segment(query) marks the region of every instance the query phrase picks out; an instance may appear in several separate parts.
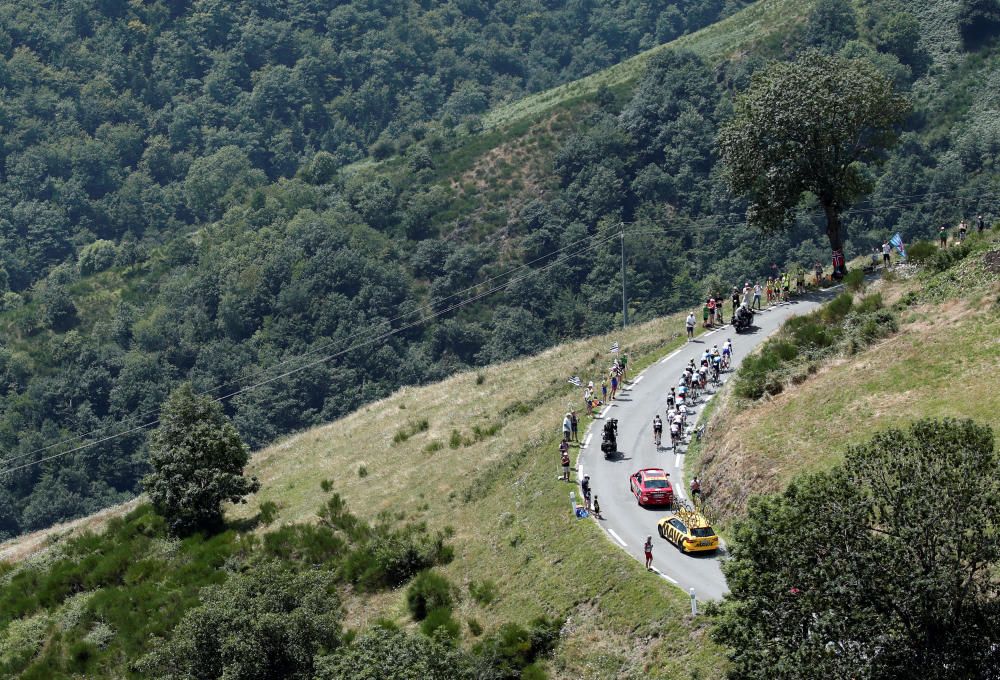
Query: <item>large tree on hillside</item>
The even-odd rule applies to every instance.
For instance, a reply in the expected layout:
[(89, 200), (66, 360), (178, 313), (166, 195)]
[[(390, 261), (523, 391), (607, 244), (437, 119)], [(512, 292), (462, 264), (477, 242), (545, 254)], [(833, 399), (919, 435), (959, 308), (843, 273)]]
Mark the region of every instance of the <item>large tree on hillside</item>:
[(201, 530), (213, 530), (222, 525), (222, 501), (243, 502), (245, 495), (256, 492), (261, 486), (256, 478), (248, 479), (242, 475), (250, 453), (235, 428), (226, 417), (220, 404), (207, 397), (194, 394), (191, 384), (185, 383), (173, 392), (162, 409), (159, 427), (152, 433), (150, 445), (150, 461), (153, 471), (143, 479), (144, 488), (157, 511), (166, 518), (173, 533), (182, 535)]
[(754, 499), (746, 519), (735, 528), (726, 573), (730, 589), (715, 634), (729, 648), (733, 663), (731, 676), (745, 679), (812, 678), (921, 678), (926, 679), (993, 678), (1000, 665), (1000, 475), (1000, 462), (990, 429), (968, 421), (927, 421), (916, 422), (908, 431), (889, 430), (849, 450), (842, 467), (796, 481), (781, 495)]
[(764, 230), (778, 230), (790, 227), (805, 193), (812, 194), (824, 209), (837, 278), (846, 273), (843, 254), (845, 236), (841, 217), (844, 210), (871, 189), (865, 166), (882, 161), (885, 151), (896, 143), (899, 126), (910, 108), (905, 98), (895, 92), (892, 83), (875, 66), (865, 61), (809, 52), (794, 62), (776, 62), (755, 75), (748, 90), (737, 99), (733, 116), (719, 133), (719, 145), (733, 193), (749, 197), (747, 222)]

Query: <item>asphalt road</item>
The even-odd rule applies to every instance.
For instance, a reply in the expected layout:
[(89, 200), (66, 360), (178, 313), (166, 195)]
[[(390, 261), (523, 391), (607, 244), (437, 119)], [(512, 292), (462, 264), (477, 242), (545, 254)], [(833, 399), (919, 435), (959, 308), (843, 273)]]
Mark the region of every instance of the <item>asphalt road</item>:
[[(752, 329), (737, 335), (731, 325), (703, 335), (661, 359), (637, 376), (628, 376), (633, 381), (602, 413), (603, 418), (617, 418), (619, 422), (618, 455), (606, 461), (600, 449), (603, 419), (596, 420), (584, 438), (577, 465), (579, 480), (585, 474), (590, 474), (592, 493), (599, 497), (603, 520), (598, 520), (613, 542), (641, 561), (645, 561), (642, 548), (647, 535), (653, 536), (653, 567), (664, 578), (686, 591), (693, 588), (699, 600), (720, 599), (728, 590), (721, 569), (721, 560), (725, 559), (725, 546), (715, 555), (683, 555), (671, 544), (657, 535), (657, 521), (671, 512), (664, 509), (639, 507), (629, 487), (629, 476), (641, 468), (658, 467), (669, 473), (676, 494), (687, 499), (689, 486), (683, 475), (686, 444), (679, 445), (677, 453), (671, 450), (666, 415), (666, 396), (671, 386), (676, 386), (685, 365), (693, 358), (697, 362), (704, 350), (716, 344), (721, 348), (727, 338), (732, 340), (734, 351), (734, 368), (757, 345), (769, 336), (789, 317), (812, 311), (831, 296), (831, 292), (822, 292), (810, 297), (801, 298), (756, 313)], [(688, 416), (689, 427), (685, 442), (690, 439), (702, 408), (713, 395), (710, 384), (709, 389), (700, 397), (694, 413)], [(652, 421), (657, 411), (665, 421), (663, 442), (659, 451), (653, 442)], [(724, 375), (724, 380), (733, 376), (731, 372)]]

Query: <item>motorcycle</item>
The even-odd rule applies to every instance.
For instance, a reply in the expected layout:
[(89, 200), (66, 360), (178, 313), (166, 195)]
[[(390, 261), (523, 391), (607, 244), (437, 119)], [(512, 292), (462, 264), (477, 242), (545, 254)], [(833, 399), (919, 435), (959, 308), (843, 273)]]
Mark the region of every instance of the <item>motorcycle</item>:
[(618, 423), (618, 419), (609, 419), (603, 427), (601, 449), (606, 459), (610, 458), (617, 453), (617, 445)]

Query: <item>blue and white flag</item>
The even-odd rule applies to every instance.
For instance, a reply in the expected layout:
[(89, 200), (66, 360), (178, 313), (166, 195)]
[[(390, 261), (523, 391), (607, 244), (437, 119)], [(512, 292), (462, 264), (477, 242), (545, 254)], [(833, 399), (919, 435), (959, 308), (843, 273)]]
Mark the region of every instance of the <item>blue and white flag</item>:
[(889, 242), (892, 247), (896, 248), (902, 260), (906, 260), (907, 258), (903, 241), (901, 235), (897, 232), (890, 240)]
[(569, 379), (568, 382), (573, 385), (578, 387), (582, 387), (584, 385), (583, 384), (580, 377), (578, 376), (574, 376)]
[(611, 347), (610, 350), (611, 353), (619, 353), (620, 349), (619, 343), (618, 342), (614, 342)]

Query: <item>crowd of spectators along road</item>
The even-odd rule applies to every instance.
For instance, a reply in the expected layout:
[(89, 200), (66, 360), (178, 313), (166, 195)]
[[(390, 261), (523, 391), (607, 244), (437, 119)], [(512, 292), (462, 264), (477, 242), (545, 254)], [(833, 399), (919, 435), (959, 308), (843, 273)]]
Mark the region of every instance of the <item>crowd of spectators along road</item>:
[[(803, 292), (807, 288), (805, 268), (798, 267), (794, 276), (789, 272), (779, 272), (775, 264), (775, 274), (767, 277), (762, 281), (745, 282), (742, 288), (734, 286), (728, 301), (720, 297), (709, 296), (703, 306), (702, 319), (705, 328), (727, 325), (726, 316), (727, 301), (731, 305), (730, 324), (740, 306), (762, 311), (764, 302), (769, 306), (788, 301), (791, 294)], [(628, 354), (623, 349), (616, 357), (605, 375), (601, 375), (599, 388), (591, 379), (583, 389), (584, 408), (588, 417), (593, 417), (598, 408), (615, 400), (628, 375)], [(562, 425), (562, 437), (559, 445), (561, 472), (559, 479), (569, 482), (571, 461), (569, 453), (571, 445), (580, 446), (577, 411), (571, 407), (565, 414)], [(590, 495), (589, 477), (580, 480), (583, 490), (586, 510), (592, 510)], [(686, 320), (687, 338), (693, 340), (696, 323), (695, 313), (691, 311)], [(823, 283), (823, 268), (818, 262), (814, 269), (814, 286)], [(682, 421), (676, 424), (669, 418), (673, 443), (678, 434), (674, 428), (683, 428), (686, 423)]]

